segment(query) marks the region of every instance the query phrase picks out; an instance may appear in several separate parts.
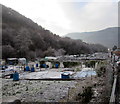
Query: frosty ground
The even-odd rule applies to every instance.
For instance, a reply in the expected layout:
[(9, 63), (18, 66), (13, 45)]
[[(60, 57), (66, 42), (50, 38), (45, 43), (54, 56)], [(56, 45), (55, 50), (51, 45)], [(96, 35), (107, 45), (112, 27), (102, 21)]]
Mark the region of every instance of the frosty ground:
[[(54, 81), (42, 81), (38, 80), (36, 81), (25, 80), (21, 80), (16, 82), (11, 79), (3, 79), (3, 102), (10, 102), (10, 98), (12, 100), (18, 99), (22, 101), (20, 102), (67, 102), (69, 100), (75, 101), (75, 99), (78, 93), (83, 91), (83, 87), (88, 86), (93, 86), (99, 82), (98, 78), (94, 77), (92, 79), (89, 77), (87, 78), (82, 78), (78, 80), (70, 81), (58, 81), (52, 80)], [(98, 85), (101, 87), (98, 89), (94, 88), (94, 95), (100, 93), (98, 92), (104, 90), (101, 88), (105, 86), (101, 85), (103, 86)]]

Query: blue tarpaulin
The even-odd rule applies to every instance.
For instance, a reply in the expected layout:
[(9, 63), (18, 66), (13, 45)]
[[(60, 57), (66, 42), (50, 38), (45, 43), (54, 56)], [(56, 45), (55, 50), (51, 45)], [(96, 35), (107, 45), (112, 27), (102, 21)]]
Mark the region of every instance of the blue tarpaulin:
[(65, 72), (61, 74), (61, 78), (64, 79), (69, 79), (70, 77), (70, 73)]
[(55, 68), (58, 68), (59, 64), (55, 64)]
[(47, 68), (47, 65), (45, 64), (42, 65), (44, 66), (42, 67)]
[(33, 66), (31, 69), (31, 72), (35, 72), (35, 68)]
[(26, 66), (25, 71), (30, 71), (30, 70), (29, 66)]
[(36, 67), (38, 67), (38, 64), (36, 64)]
[(16, 71), (13, 75), (13, 81), (18, 81), (19, 79), (19, 73), (17, 72)]

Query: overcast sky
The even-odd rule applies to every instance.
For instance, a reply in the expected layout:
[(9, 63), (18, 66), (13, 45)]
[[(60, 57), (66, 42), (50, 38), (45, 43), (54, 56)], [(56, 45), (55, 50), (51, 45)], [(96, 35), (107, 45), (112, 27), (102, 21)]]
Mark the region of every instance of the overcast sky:
[(0, 3), (15, 10), (29, 18), (43, 27), (58, 35), (62, 36), (68, 33), (75, 32), (84, 32), (95, 31), (110, 27), (114, 27), (118, 26), (118, 20), (118, 0), (0, 0)]

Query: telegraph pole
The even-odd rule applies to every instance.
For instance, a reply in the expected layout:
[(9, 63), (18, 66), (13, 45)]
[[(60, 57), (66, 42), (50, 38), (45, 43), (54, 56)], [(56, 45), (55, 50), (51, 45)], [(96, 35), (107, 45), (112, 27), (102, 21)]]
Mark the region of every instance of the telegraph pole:
[(120, 5), (120, 2), (118, 2), (118, 49), (120, 49), (120, 19), (119, 21), (120, 15), (120, 7), (119, 9)]

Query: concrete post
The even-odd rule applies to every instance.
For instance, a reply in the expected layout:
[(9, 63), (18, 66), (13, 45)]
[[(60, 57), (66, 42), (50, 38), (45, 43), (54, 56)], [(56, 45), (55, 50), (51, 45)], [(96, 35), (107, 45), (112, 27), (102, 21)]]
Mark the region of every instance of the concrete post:
[(64, 68), (63, 62), (60, 62), (60, 68)]
[(95, 68), (96, 70), (98, 66), (98, 62), (96, 62), (95, 64)]

